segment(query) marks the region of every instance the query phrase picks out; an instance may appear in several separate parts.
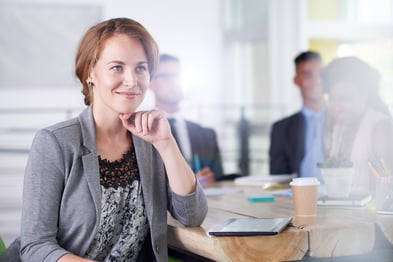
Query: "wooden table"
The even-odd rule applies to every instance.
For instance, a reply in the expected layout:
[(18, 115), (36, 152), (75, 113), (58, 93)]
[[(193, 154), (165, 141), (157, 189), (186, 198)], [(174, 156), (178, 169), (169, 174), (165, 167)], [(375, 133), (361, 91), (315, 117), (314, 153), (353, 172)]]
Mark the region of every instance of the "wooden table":
[(246, 196), (264, 193), (260, 187), (252, 186), (235, 186), (233, 182), (221, 182), (214, 186), (227, 187), (233, 187), (239, 190), (235, 193), (207, 197), (209, 209), (207, 217), (201, 227), (186, 228), (181, 226), (177, 221), (169, 218), (168, 237), (169, 246), (189, 251), (216, 261), (285, 261), (302, 259), (307, 253), (312, 257), (329, 257), (362, 254), (371, 251), (374, 245), (376, 226), (380, 227), (386, 238), (393, 244), (393, 216), (378, 216), (368, 208), (341, 208), (319, 207), (317, 219), (311, 224), (305, 225), (294, 219), (293, 224), (280, 234), (274, 236), (210, 237), (207, 233), (209, 229), (215, 225), (222, 223), (229, 218), (244, 217), (282, 217), (295, 216), (291, 197), (277, 196), (275, 202), (249, 202)]

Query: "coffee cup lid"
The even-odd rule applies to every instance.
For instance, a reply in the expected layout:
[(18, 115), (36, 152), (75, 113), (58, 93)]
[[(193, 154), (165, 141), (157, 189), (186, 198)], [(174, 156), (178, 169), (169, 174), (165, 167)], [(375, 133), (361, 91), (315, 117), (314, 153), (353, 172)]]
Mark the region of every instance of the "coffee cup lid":
[(320, 183), (318, 179), (314, 177), (301, 177), (299, 178), (293, 178), (291, 182), (290, 183), (291, 186), (301, 186), (316, 185), (320, 185)]

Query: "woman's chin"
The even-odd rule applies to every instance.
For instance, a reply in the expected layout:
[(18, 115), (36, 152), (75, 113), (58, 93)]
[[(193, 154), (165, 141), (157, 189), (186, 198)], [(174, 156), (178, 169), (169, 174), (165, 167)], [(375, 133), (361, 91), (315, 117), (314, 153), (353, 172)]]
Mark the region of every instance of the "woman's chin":
[(136, 108), (123, 108), (118, 111), (120, 115), (121, 114), (131, 114), (135, 112), (136, 112)]

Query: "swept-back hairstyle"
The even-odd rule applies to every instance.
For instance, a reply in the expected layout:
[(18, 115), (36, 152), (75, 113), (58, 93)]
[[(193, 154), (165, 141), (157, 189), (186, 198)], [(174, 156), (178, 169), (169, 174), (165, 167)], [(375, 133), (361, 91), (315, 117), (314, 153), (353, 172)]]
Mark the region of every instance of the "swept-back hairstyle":
[(95, 65), (98, 60), (106, 41), (116, 34), (125, 34), (140, 41), (146, 54), (150, 78), (152, 77), (157, 65), (159, 57), (158, 45), (150, 34), (141, 24), (134, 20), (127, 18), (115, 18), (107, 20), (95, 25), (88, 30), (82, 38), (78, 47), (75, 62), (75, 71), (76, 75), (82, 84), (82, 92), (85, 97), (84, 101), (86, 105), (90, 105), (92, 101), (91, 84), (90, 86), (87, 82), (88, 77), (91, 70)]
[(294, 60), (295, 68), (297, 68), (299, 64), (310, 60), (317, 60), (322, 61), (322, 59), (319, 53), (312, 51), (304, 51), (297, 55)]

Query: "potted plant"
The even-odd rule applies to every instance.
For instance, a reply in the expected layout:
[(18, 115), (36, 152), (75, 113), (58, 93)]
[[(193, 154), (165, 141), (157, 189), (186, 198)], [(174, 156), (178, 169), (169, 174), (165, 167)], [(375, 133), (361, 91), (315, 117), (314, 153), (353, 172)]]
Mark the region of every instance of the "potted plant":
[(353, 162), (347, 158), (337, 157), (330, 157), (324, 161), (316, 164), (320, 170), (325, 186), (328, 197), (335, 198), (344, 198), (349, 196), (351, 192), (352, 186), (352, 181), (354, 173)]
[(330, 157), (325, 160), (325, 161), (317, 163), (318, 168), (352, 168), (353, 166), (353, 162), (347, 158), (335, 157)]

